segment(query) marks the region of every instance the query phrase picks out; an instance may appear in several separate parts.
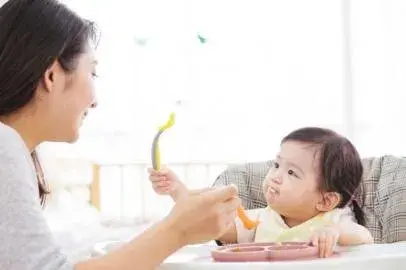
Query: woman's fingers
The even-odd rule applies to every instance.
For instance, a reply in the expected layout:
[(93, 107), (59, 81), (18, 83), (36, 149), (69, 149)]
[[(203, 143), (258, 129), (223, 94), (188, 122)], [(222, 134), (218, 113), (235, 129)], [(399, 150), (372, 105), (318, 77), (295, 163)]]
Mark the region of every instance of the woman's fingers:
[(237, 189), (235, 185), (227, 185), (229, 186), (219, 187), (215, 189), (204, 192), (202, 194), (205, 201), (210, 204), (215, 203), (223, 202), (224, 203), (230, 200), (237, 198)]

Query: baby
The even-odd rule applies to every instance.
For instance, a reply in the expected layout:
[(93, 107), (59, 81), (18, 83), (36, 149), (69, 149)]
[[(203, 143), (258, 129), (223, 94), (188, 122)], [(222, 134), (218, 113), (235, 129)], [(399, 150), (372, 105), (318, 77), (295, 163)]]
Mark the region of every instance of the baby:
[[(337, 244), (343, 246), (369, 244), (373, 243), (373, 239), (369, 231), (364, 227), (365, 223), (364, 213), (356, 199), (356, 193), (360, 187), (363, 169), (359, 154), (349, 140), (332, 131), (327, 129), (309, 127), (296, 130), (289, 134), (282, 140), (280, 150), (263, 183), (264, 196), (268, 204), (266, 208), (247, 210), (247, 214), (252, 220), (260, 222), (254, 229), (246, 229), (238, 217), (227, 233), (217, 240), (223, 243), (304, 241), (309, 242), (319, 247), (319, 257), (327, 257), (332, 255), (334, 248)], [(150, 177), (154, 190), (159, 194), (169, 194), (175, 202), (191, 192), (185, 186), (171, 170), (167, 169), (156, 171), (149, 169)]]

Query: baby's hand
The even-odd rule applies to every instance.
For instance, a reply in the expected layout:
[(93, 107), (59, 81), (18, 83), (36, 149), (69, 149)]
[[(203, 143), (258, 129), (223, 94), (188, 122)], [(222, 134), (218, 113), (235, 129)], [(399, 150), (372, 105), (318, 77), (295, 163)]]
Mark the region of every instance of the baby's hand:
[(322, 229), (317, 231), (311, 238), (311, 242), (314, 246), (318, 246), (319, 250), (319, 255), (321, 258), (325, 258), (331, 256), (333, 253), (335, 247), (336, 247), (339, 237), (339, 232), (336, 228), (331, 226), (332, 227), (326, 227)]
[(170, 194), (171, 192), (174, 188), (177, 182), (179, 181), (178, 178), (174, 172), (166, 168), (163, 169), (158, 171), (151, 168), (148, 169), (149, 176), (149, 180), (151, 181), (153, 189), (157, 194), (166, 195)]
[(149, 180), (151, 181), (153, 189), (157, 194), (164, 195), (170, 195), (175, 201), (180, 196), (187, 194), (187, 189), (179, 179), (177, 175), (171, 170), (167, 168), (163, 168), (162, 170), (157, 171), (151, 168), (148, 169), (149, 176)]

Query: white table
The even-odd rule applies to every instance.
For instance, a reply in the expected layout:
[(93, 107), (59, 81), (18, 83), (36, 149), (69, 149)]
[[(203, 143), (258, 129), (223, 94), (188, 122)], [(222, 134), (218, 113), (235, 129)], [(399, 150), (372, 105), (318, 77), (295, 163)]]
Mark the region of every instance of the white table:
[[(301, 270), (305, 269), (318, 270), (322, 270), (327, 269), (332, 270), (343, 269), (347, 270), (351, 269), (358, 270), (362, 269), (375, 270), (398, 270), (406, 269), (406, 241), (393, 244), (373, 245), (348, 248), (341, 251), (341, 255), (334, 258), (320, 259), (304, 261), (276, 262), (244, 263), (217, 263), (212, 261), (210, 251), (214, 246), (210, 245), (187, 246), (171, 256), (159, 267), (159, 270), (184, 270), (188, 269), (192, 270), (207, 269), (228, 270), (232, 269), (269, 270)], [(95, 247), (94, 255), (102, 255), (119, 243), (113, 244), (101, 243)]]

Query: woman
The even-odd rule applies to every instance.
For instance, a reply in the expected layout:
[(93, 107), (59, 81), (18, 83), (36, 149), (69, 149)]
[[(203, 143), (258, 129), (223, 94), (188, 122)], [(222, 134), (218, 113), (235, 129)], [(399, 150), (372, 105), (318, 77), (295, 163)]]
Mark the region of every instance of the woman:
[(0, 9), (0, 214), (0, 269), (75, 269), (79, 270), (102, 269), (154, 269), (168, 256), (184, 245), (204, 242), (218, 237), (231, 225), (240, 202), (236, 197), (236, 190), (233, 186), (197, 192), (177, 203), (167, 217), (121, 248), (103, 257), (82, 262), (72, 265), (61, 253), (54, 240), (43, 216), (40, 202), (44, 202), (47, 191), (35, 151), (36, 146), (45, 141), (72, 142), (77, 141), (79, 129), (90, 108), (95, 108), (96, 101), (92, 83), (95, 74), (96, 61), (88, 42), (94, 40), (95, 32), (93, 25), (79, 17), (56, 0), (9, 0)]

